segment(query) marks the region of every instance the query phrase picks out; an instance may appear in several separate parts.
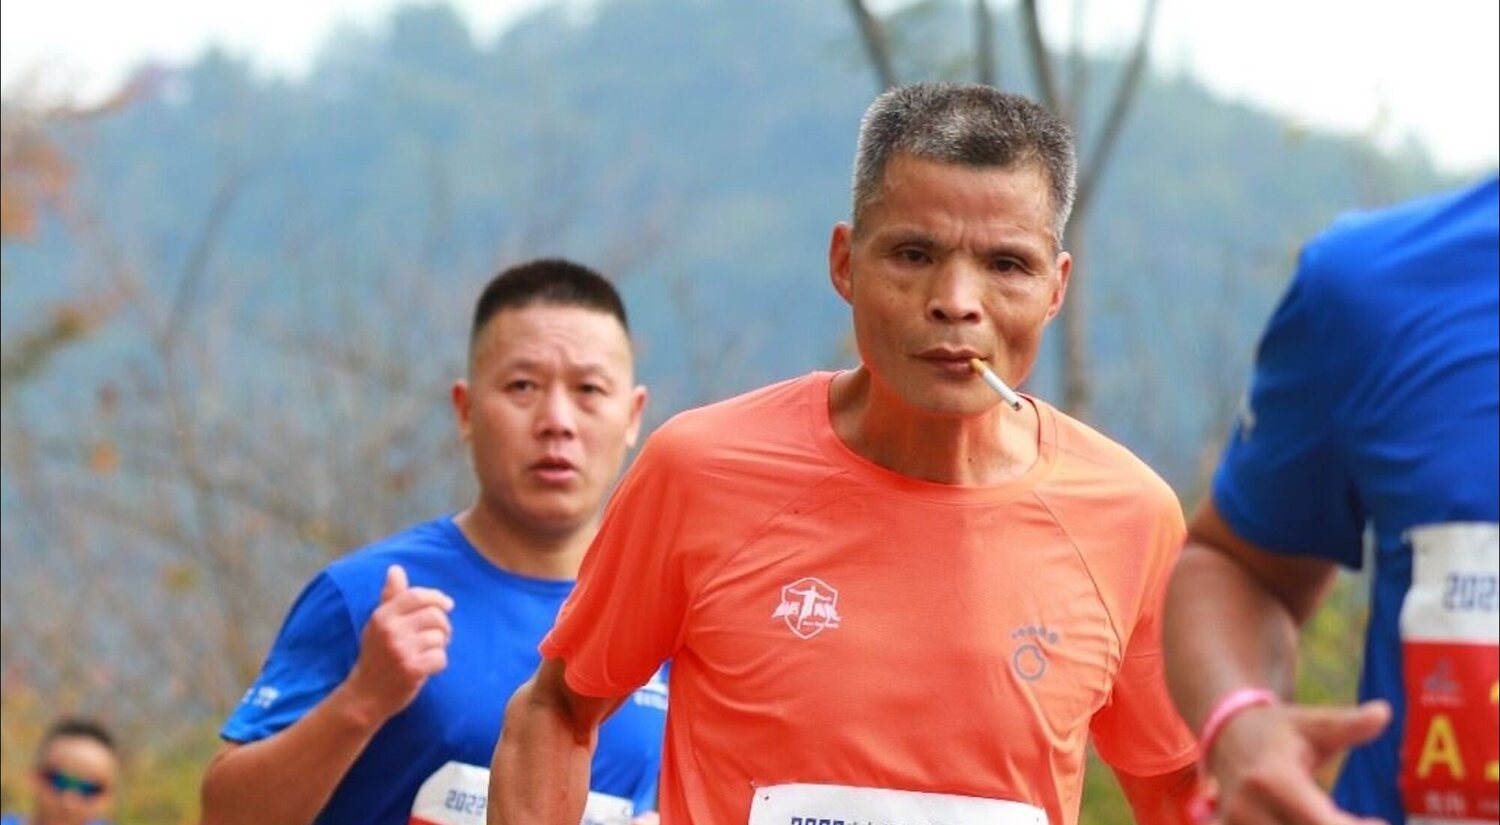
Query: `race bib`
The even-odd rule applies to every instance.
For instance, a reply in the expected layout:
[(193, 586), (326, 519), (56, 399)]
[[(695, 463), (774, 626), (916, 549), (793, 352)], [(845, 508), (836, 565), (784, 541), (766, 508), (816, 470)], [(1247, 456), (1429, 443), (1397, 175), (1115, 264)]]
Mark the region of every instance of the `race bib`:
[(1046, 815), (1041, 809), (1023, 803), (954, 795), (818, 784), (788, 784), (755, 788), (748, 825), (1047, 825)]
[(1413, 555), (1413, 582), (1400, 616), (1406, 709), (1401, 756), (1400, 786), (1410, 825), (1449, 825), (1500, 821), (1500, 660), (1500, 525), (1489, 523), (1452, 523), (1415, 528), (1408, 533)]
[[(455, 761), (449, 761), (425, 781), (417, 794), (409, 821), (410, 825), (485, 825), (490, 771), (485, 768)], [(633, 806), (631, 800), (590, 791), (581, 825), (627, 825), (631, 822)]]

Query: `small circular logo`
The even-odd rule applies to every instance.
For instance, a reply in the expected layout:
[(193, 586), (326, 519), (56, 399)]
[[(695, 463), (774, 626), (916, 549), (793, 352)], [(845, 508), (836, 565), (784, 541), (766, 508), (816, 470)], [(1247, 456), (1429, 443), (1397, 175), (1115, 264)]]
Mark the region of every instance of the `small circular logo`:
[(1033, 682), (1039, 679), (1045, 674), (1047, 667), (1047, 659), (1039, 646), (1033, 643), (1028, 643), (1018, 647), (1013, 656), (1013, 666), (1018, 676), (1025, 681)]

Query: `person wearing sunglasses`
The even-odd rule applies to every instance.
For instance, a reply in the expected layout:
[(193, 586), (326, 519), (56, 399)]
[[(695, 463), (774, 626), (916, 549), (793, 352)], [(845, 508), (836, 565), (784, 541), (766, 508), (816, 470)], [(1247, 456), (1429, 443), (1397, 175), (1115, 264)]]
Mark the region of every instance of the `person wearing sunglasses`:
[(119, 760), (113, 737), (103, 726), (93, 720), (78, 718), (61, 718), (51, 725), (40, 743), (32, 776), (33, 811), (30, 818), (12, 814), (0, 815), (0, 825), (101, 825), (113, 806), (115, 789), (119, 775)]

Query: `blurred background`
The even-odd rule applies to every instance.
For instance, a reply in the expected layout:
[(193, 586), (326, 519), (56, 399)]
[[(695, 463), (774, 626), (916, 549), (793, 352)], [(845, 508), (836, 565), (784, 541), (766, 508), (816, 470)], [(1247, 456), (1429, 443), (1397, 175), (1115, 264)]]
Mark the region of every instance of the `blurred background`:
[[(411, 522), (465, 505), (471, 481), (450, 420), (446, 388), (461, 372), (471, 301), (495, 270), (526, 257), (560, 253), (600, 267), (624, 288), (652, 401), (647, 422), (775, 379), (852, 364), (847, 311), (826, 283), (827, 232), (848, 214), (849, 172), (860, 113), (887, 84), (930, 79), (985, 80), (1044, 99), (1077, 127), (1084, 187), (1067, 242), (1079, 260), (1070, 301), (1028, 386), (1136, 450), (1172, 484), (1189, 508), (1201, 494), (1241, 391), (1257, 333), (1290, 275), (1299, 244), (1340, 213), (1470, 181), (1497, 165), (1497, 4), (1476, 2), (1387, 3), (1195, 0), (886, 0), (544, 0), (407, 4), (321, 0), (248, 6), (153, 0), (107, 7), (78, 0), (10, 0), (3, 6), (3, 343), (0, 595), (0, 807), (23, 809), (32, 748), (47, 720), (63, 710), (98, 714), (121, 732), (127, 762), (120, 823), (194, 822), (198, 781), (224, 714), (241, 698), (296, 591), (327, 560)], [(1363, 587), (1345, 580), (1307, 638), (1302, 692), (1316, 702), (1351, 698), (1359, 659)], [(1130, 822), (1107, 771), (1091, 771), (1084, 823)]]

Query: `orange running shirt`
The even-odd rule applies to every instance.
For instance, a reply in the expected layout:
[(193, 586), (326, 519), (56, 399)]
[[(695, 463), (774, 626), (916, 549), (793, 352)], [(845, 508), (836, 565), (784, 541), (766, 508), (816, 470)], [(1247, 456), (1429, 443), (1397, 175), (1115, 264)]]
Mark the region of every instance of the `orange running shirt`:
[(1159, 637), (1160, 597), (1185, 531), (1180, 506), (1167, 485), (1124, 449), (1040, 401), (1040, 457), (1026, 474), (1000, 486), (979, 488), (925, 482), (898, 475), (855, 455), (833, 432), (828, 413), (831, 373), (818, 373), (677, 416), (653, 434), (611, 500), (576, 587), (541, 648), (544, 656), (566, 660), (568, 685), (583, 696), (622, 697), (647, 681), (665, 659), (673, 658), (661, 797), (665, 825), (744, 825), (756, 788), (801, 783), (917, 791), (1023, 802), (1045, 810), (1048, 822), (1072, 825), (1077, 819), (1089, 735), (1106, 762), (1129, 774), (1154, 777), (1190, 764), (1196, 744), (1166, 696)]

